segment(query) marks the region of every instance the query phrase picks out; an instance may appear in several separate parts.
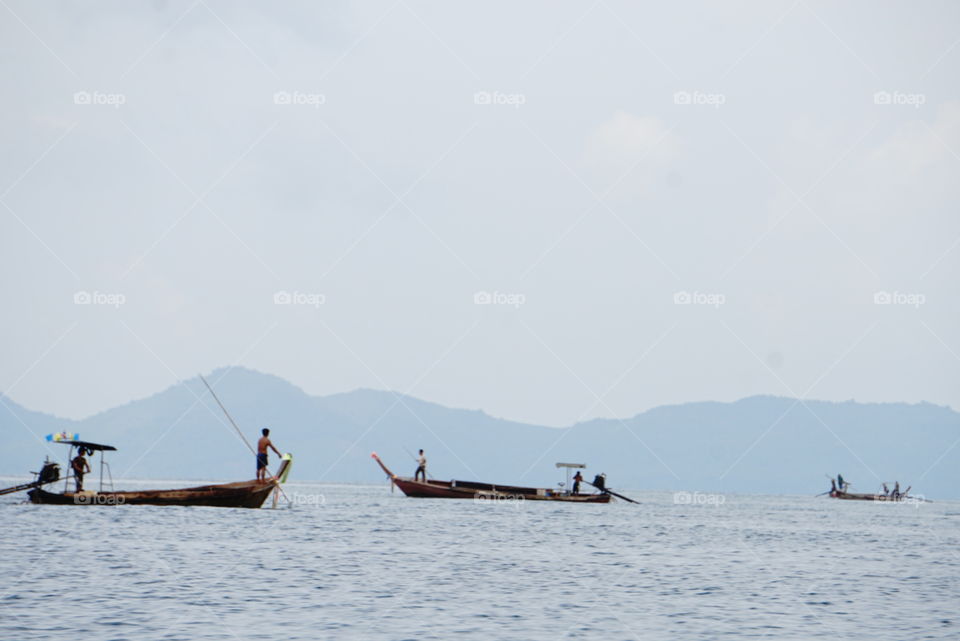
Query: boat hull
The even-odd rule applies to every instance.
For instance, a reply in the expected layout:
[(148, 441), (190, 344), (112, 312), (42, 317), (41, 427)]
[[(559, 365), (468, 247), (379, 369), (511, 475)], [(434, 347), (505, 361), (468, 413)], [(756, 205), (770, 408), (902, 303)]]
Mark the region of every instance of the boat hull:
[(496, 485), (472, 482), (450, 481), (432, 481), (424, 482), (404, 477), (393, 477), (393, 482), (407, 497), (426, 498), (464, 499), (499, 501), (512, 500), (557, 501), (579, 503), (608, 503), (612, 497), (608, 494), (579, 494), (575, 495), (557, 492), (551, 489)]
[(264, 483), (255, 480), (242, 482), (168, 490), (122, 491), (110, 492), (74, 492), (54, 493), (38, 488), (27, 493), (32, 503), (40, 504), (74, 505), (165, 505), (259, 508), (277, 485), (273, 482)]
[(844, 500), (876, 501), (879, 502), (900, 502), (907, 498), (904, 494), (897, 498), (892, 496), (880, 494), (866, 494), (832, 491), (829, 497)]

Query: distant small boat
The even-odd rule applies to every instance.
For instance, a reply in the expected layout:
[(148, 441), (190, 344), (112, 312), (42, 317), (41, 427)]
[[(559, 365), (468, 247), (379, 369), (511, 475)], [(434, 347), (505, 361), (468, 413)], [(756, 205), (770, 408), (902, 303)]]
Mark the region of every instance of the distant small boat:
[(394, 484), (408, 497), (425, 498), (466, 499), (498, 501), (511, 500), (559, 501), (577, 503), (608, 503), (611, 499), (610, 493), (605, 491), (600, 493), (586, 494), (574, 494), (565, 491), (548, 488), (534, 488), (455, 480), (445, 481), (435, 480), (419, 481), (409, 477), (400, 477), (390, 471), (377, 454), (373, 452), (372, 456)]
[(847, 491), (849, 484), (843, 481), (842, 476), (838, 475), (837, 479), (827, 476), (831, 483), (831, 489), (821, 494), (826, 494), (835, 499), (882, 502), (898, 502), (909, 501), (931, 502), (920, 496), (915, 497), (908, 494), (913, 486), (908, 486), (904, 491), (900, 492), (899, 482), (895, 483), (893, 489), (889, 489), (887, 483), (882, 483), (883, 493), (855, 493)]
[(71, 477), (69, 473), (64, 479), (64, 492), (52, 492), (42, 489), (41, 485), (52, 483), (60, 479), (56, 463), (46, 462), (36, 481), (10, 490), (33, 488), (28, 493), (31, 502), (38, 504), (67, 505), (120, 505), (203, 506), (249, 508), (260, 508), (269, 495), (276, 490), (286, 481), (292, 462), (292, 454), (283, 455), (276, 477), (263, 481), (254, 480), (177, 489), (130, 491), (103, 491), (104, 471), (110, 478), (109, 467), (103, 457), (104, 451), (116, 451), (114, 446), (64, 438), (55, 438), (50, 440), (71, 446), (66, 468), (69, 472), (74, 449), (82, 449), (89, 453), (100, 452), (100, 491), (85, 490), (78, 492), (67, 491), (67, 485)]

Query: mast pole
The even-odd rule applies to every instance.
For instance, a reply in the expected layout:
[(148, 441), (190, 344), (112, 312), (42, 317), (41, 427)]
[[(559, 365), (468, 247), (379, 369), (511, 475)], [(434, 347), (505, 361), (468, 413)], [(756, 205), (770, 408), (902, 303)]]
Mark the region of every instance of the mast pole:
[[(237, 425), (210, 385), (202, 375), (198, 375), (226, 416), (231, 424), (237, 432), (241, 439), (252, 453), (256, 454), (256, 452)], [(279, 478), (276, 483), (276, 488), (290, 504), (292, 507), (292, 502), (279, 485)], [(267, 473), (273, 475), (267, 467)]]

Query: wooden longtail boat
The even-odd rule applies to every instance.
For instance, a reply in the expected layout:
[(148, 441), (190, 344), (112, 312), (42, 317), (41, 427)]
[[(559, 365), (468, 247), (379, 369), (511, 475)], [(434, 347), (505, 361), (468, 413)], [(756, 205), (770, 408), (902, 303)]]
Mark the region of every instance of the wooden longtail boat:
[[(53, 439), (58, 442), (70, 445), (64, 491), (58, 493), (45, 490), (40, 487), (41, 477), (34, 484), (27, 484), (23, 487), (34, 487), (28, 494), (31, 502), (39, 504), (72, 505), (158, 505), (203, 506), (249, 508), (259, 508), (271, 493), (279, 490), (281, 483), (286, 481), (292, 462), (292, 455), (286, 453), (281, 460), (281, 464), (276, 476), (264, 481), (253, 480), (231, 483), (208, 485), (180, 489), (127, 491), (103, 491), (105, 470), (112, 486), (109, 470), (103, 456), (104, 451), (115, 451), (116, 447), (84, 441)], [(74, 449), (81, 449), (91, 453), (100, 452), (100, 483), (98, 491), (86, 490), (78, 492), (67, 491)]]
[(155, 505), (207, 506), (248, 508), (259, 508), (278, 485), (278, 481), (262, 481), (252, 480), (248, 481), (168, 490), (116, 491), (99, 492), (95, 491), (69, 492), (55, 493), (38, 488), (28, 492), (31, 502), (41, 504), (72, 505)]
[(487, 500), (495, 501), (502, 500), (521, 500), (558, 501), (578, 503), (608, 503), (611, 499), (610, 493), (576, 494), (548, 488), (534, 488), (455, 480), (445, 481), (431, 479), (427, 481), (419, 481), (409, 477), (400, 477), (390, 471), (377, 454), (371, 455), (395, 485), (408, 497)]

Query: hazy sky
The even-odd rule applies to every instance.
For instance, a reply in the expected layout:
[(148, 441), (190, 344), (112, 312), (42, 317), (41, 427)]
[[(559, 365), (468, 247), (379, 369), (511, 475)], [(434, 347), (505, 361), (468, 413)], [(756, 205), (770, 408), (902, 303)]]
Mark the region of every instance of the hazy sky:
[(559, 425), (594, 416), (628, 416), (655, 405), (766, 393), (836, 400), (932, 402), (960, 407), (960, 331), (957, 288), (960, 247), (960, 7), (957, 3), (825, 2), (637, 3), (625, 2), (459, 3), (404, 0), (383, 3), (37, 2), (4, 0), (0, 9), (3, 152), (0, 156), (0, 254), (3, 265), (0, 388), (29, 408), (77, 418), (158, 391), (174, 381), (236, 363), (280, 375), (316, 395), (378, 387), (513, 419)]

